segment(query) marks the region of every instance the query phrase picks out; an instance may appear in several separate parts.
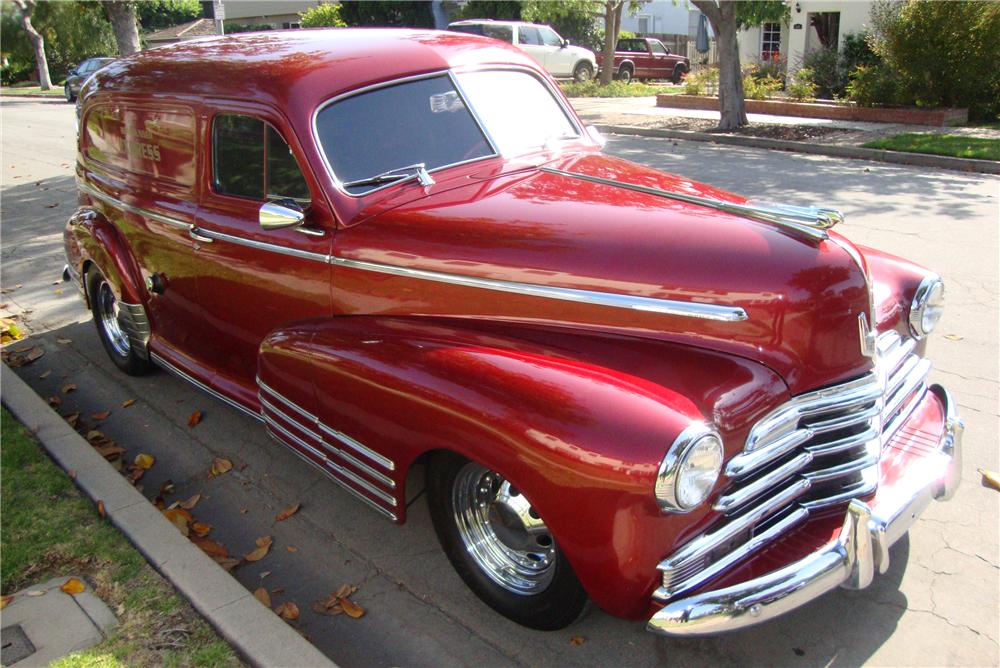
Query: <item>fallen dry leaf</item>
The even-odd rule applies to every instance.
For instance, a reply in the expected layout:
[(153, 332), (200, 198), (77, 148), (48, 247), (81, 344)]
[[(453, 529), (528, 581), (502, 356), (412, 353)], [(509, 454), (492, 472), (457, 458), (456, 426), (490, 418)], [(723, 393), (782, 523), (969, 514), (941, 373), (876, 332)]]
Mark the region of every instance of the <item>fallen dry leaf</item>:
[(290, 601), (281, 604), (274, 610), (279, 616), (287, 621), (293, 621), (299, 618), (300, 613), (296, 604)]
[(106, 518), (106, 511), (105, 506), (103, 500), (97, 500), (97, 512), (101, 518)]
[(276, 595), (284, 592), (286, 590), (282, 587), (276, 587), (271, 590), (272, 595)]
[(180, 509), (169, 509), (162, 511), (164, 515), (185, 537), (189, 536), (189, 521), (181, 514)]
[(229, 558), (228, 550), (221, 543), (204, 538), (197, 538), (192, 541), (207, 554), (212, 557)]
[(71, 480), (75, 480), (77, 476), (77, 471), (74, 469), (69, 469), (67, 472), (68, 478), (69, 476)]
[(276, 521), (283, 521), (287, 519), (296, 513), (297, 513), (300, 508), (301, 504), (297, 503), (292, 506), (285, 509), (278, 514), (275, 518)]
[(290, 553), (294, 553), (298, 551), (299, 548), (289, 545), (290, 546), (286, 546), (286, 550)]
[(259, 577), (261, 580), (265, 578), (271, 574), (271, 571), (264, 571), (259, 574)]
[(27, 592), (27, 596), (32, 597), (38, 597), (43, 596), (47, 593), (46, 592), (45, 590), (32, 590)]
[(46, 371), (39, 375), (38, 378), (40, 379), (44, 379), (48, 377), (51, 373), (51, 370), (46, 370)]
[(347, 597), (351, 595), (357, 591), (357, 587), (347, 584), (342, 585), (335, 595), (336, 598), (343, 598)]
[(964, 337), (960, 335), (954, 334), (946, 334), (945, 333), (944, 338), (949, 340), (956, 341), (963, 340)]
[(191, 526), (191, 530), (196, 536), (201, 537), (205, 537), (212, 530), (212, 525), (205, 523), (198, 522), (194, 522)]
[(155, 457), (145, 453), (141, 453), (134, 459), (135, 466), (146, 471), (153, 466), (155, 462)]
[(247, 514), (248, 510), (247, 508), (241, 508), (240, 511), (241, 514)]
[(0, 599), (0, 610), (4, 609), (8, 604), (12, 601), (13, 597), (12, 595), (3, 595)]
[(80, 413), (78, 412), (74, 412), (63, 417), (71, 427), (76, 428), (79, 419)]
[(982, 475), (981, 482), (982, 486), (1000, 491), (1000, 475), (998, 473), (980, 468), (976, 470)]
[(228, 556), (222, 557), (215, 555), (210, 555), (212, 559), (227, 571), (231, 571), (242, 563), (240, 560)]
[(231, 470), (233, 465), (230, 460), (222, 458), (215, 458), (210, 472), (211, 477), (223, 474)]
[(346, 598), (342, 598), (339, 603), (340, 607), (343, 609), (344, 613), (351, 617), (356, 619), (365, 615), (365, 609)]
[(188, 510), (192, 509), (198, 502), (201, 497), (200, 493), (192, 496), (184, 501), (180, 501), (177, 505), (181, 508)]
[(76, 390), (77, 386), (73, 383), (69, 383), (62, 386), (61, 390), (63, 394), (67, 394)]
[(119, 456), (125, 452), (125, 449), (110, 442), (106, 444), (94, 444), (95, 450), (105, 458), (110, 461), (118, 459)]
[(50, 406), (57, 407), (61, 405), (61, 400), (58, 396), (55, 395), (48, 397), (47, 401)]
[[(67, 338), (57, 338), (57, 343), (64, 345), (68, 345), (68, 344), (72, 343), (72, 340)], [(59, 283), (54, 283), (57, 284)]]
[(136, 402), (136, 399), (127, 399), (126, 401), (122, 402), (121, 407), (126, 408), (132, 405)]
[(243, 558), (249, 562), (255, 562), (260, 560), (267, 555), (274, 540), (269, 536), (259, 537), (256, 541), (257, 547)]
[(163, 495), (159, 495), (154, 498), (153, 503), (154, 506), (161, 511), (166, 510), (166, 504), (162, 496)]
[(328, 616), (336, 616), (344, 613), (343, 609), (338, 603), (328, 608), (321, 602), (314, 602), (311, 606), (311, 608), (315, 613)]
[(270, 596), (266, 588), (260, 587), (253, 592), (254, 597), (261, 602), (261, 603), (269, 608), (271, 607), (271, 601)]
[(90, 413), (90, 418), (96, 421), (101, 421), (105, 419), (110, 416), (110, 411), (102, 411), (100, 412)]
[(572, 646), (579, 646), (585, 643), (586, 639), (582, 636), (572, 636), (569, 641)]
[(174, 490), (174, 484), (172, 480), (168, 479), (161, 484), (159, 491), (160, 495), (171, 494)]
[(259, 537), (255, 540), (255, 544), (259, 547), (270, 547), (273, 543), (273, 537), (269, 535), (265, 536)]
[(84, 583), (76, 577), (70, 578), (63, 584), (59, 587), (63, 592), (70, 595), (75, 595), (83, 592), (86, 588)]
[(188, 426), (192, 428), (199, 424), (201, 420), (202, 416), (202, 412), (199, 410), (197, 410), (189, 416), (188, 422)]

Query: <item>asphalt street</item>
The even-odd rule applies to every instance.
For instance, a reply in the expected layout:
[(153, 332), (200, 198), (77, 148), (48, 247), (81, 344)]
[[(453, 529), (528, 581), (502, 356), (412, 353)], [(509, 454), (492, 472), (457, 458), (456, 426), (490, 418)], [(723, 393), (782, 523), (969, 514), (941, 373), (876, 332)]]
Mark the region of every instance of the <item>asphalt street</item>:
[[(42, 397), (60, 395), (63, 415), (76, 411), (128, 450), (128, 459), (143, 451), (157, 460), (141, 482), (146, 497), (154, 497), (166, 479), (176, 488), (167, 501), (203, 494), (192, 514), (214, 527), (211, 536), (237, 556), (252, 551), (257, 536), (274, 535), (275, 543), (265, 559), (238, 567), (233, 574), (251, 590), (263, 585), (272, 590), (272, 602), (295, 601), (303, 613), (295, 626), (330, 657), (343, 666), (560, 665), (997, 665), (1000, 586), (998, 535), (1000, 494), (980, 486), (976, 468), (998, 469), (998, 220), (1000, 216), (1000, 179), (995, 177), (659, 139), (611, 137), (607, 152), (762, 199), (834, 206), (848, 214), (841, 231), (853, 240), (903, 255), (939, 272), (948, 284), (946, 313), (930, 344), (934, 380), (945, 383), (956, 395), (967, 423), (963, 486), (951, 503), (933, 504), (892, 552), (889, 572), (864, 591), (838, 590), (777, 621), (739, 633), (704, 640), (672, 640), (649, 635), (641, 622), (622, 621), (595, 609), (567, 630), (548, 633), (526, 630), (494, 614), (465, 588), (438, 547), (416, 476), (409, 522), (401, 528), (388, 523), (268, 438), (260, 424), (163, 371), (140, 379), (123, 376), (105, 356), (90, 318), (71, 285), (58, 283), (63, 262), (62, 227), (76, 204), (74, 106), (55, 100), (1, 100), (2, 152), (0, 249), (3, 311), (21, 316), (46, 355), (17, 371)], [(362, 619), (316, 616), (309, 605), (349, 582), (359, 588), (354, 600), (368, 610)], [(223, 476), (207, 477), (214, 456), (232, 459), (235, 468)], [(291, 519), (276, 523), (275, 514), (298, 502), (303, 508)], [(202, 423), (188, 428), (188, 416), (200, 409)], [(89, 414), (111, 411), (99, 425)], [(60, 391), (69, 382), (77, 388), (67, 395)]]

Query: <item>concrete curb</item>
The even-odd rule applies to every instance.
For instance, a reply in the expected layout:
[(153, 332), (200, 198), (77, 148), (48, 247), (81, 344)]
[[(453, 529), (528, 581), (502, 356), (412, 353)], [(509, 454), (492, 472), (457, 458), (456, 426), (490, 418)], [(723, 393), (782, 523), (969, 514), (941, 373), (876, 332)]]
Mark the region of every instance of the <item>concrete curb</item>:
[(781, 150), (828, 156), (867, 160), (898, 164), (994, 174), (1000, 174), (1000, 162), (972, 159), (845, 146), (809, 144), (805, 142), (677, 130), (598, 124), (600, 132), (627, 135), (679, 139), (745, 147)]
[(0, 364), (0, 384), (3, 404), (25, 425), (31, 430), (48, 453), (64, 470), (75, 471), (75, 484), (96, 502), (103, 501), (107, 516), (118, 529), (122, 531), (147, 559), (237, 651), (246, 661), (255, 666), (313, 666), (336, 667), (331, 661), (259, 601), (220, 566), (186, 538), (140, 493), (57, 414), (20, 378), (4, 364)]

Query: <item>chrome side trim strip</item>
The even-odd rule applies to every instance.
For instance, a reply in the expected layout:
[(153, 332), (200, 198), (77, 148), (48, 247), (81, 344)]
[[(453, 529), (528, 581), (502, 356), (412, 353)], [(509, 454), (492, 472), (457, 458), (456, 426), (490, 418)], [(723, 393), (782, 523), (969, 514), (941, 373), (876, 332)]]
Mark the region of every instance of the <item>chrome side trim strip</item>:
[(161, 223), (182, 229), (190, 229), (193, 224), (154, 212), (144, 208), (133, 206), (105, 193), (78, 179), (77, 188), (104, 202)]
[(261, 415), (227, 397), (185, 372), (154, 352), (150, 351), (150, 358), (154, 363), (170, 372), (194, 385), (200, 389), (229, 405), (237, 409), (259, 421), (263, 420)]
[[(329, 449), (331, 453), (378, 481), (387, 488), (396, 489), (396, 482), (382, 473), (361, 462), (349, 454), (328, 444), (321, 435), (306, 427), (290, 416), (276, 407), (265, 399), (260, 396), (261, 406), (279, 417), (325, 448)], [(263, 413), (265, 421), (273, 421), (271, 417)]]
[(265, 420), (268, 428), (275, 430), (291, 442), (314, 454), (323, 460), (326, 465), (334, 472), (372, 495), (377, 497), (389, 505), (394, 507), (398, 504), (396, 498), (382, 490), (377, 488), (347, 469), (344, 468), (310, 445), (290, 432), (272, 419), (265, 416)]
[[(381, 506), (374, 501), (348, 485), (343, 481), (333, 475), (331, 471), (320, 464), (310, 459), (301, 452), (292, 447), (288, 449), (305, 462), (311, 465), (326, 475), (327, 477), (353, 496), (375, 510), (394, 521), (398, 519), (396, 514)], [(268, 425), (264, 428), (272, 438), (279, 443), (287, 447), (288, 443), (280, 438)]]
[(213, 240), (220, 240), (252, 248), (329, 264), (330, 256), (325, 254), (312, 252), (275, 244), (259, 241), (206, 229), (201, 227), (192, 227), (193, 232)]
[[(318, 417), (300, 407), (289, 399), (266, 384), (258, 376), (256, 380), (259, 387), (285, 406), (294, 411), (316, 426), (322, 433), (336, 439), (342, 444), (354, 450), (356, 454), (363, 456), (390, 471), (395, 471), (395, 462), (345, 434), (322, 423)], [(316, 438), (331, 447), (324, 438)]]
[(843, 215), (836, 210), (820, 208), (812, 209), (787, 205), (761, 205), (757, 206), (736, 204), (720, 200), (691, 195), (594, 176), (547, 167), (540, 167), (539, 171), (644, 193), (706, 207), (732, 214), (774, 224), (800, 233), (813, 240), (824, 240), (830, 237), (826, 230), (843, 220)]
[(570, 288), (554, 287), (452, 274), (344, 258), (333, 256), (329, 259), (333, 265), (417, 279), (538, 297), (640, 311), (729, 322), (746, 320), (748, 316), (743, 308), (702, 303), (678, 301)]

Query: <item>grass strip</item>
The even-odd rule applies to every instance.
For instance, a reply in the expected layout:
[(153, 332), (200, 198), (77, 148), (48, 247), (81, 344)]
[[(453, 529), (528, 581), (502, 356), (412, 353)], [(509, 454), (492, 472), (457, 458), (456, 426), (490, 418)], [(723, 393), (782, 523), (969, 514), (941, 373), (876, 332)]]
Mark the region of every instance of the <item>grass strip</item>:
[(586, 82), (578, 83), (563, 82), (559, 84), (564, 94), (568, 97), (636, 97), (653, 96), (659, 93), (682, 92), (680, 87), (671, 88), (664, 86), (655, 86), (637, 82), (627, 83), (616, 81), (603, 87), (597, 79)]
[(64, 97), (65, 93), (61, 87), (55, 87), (49, 90), (43, 90), (37, 86), (14, 87), (4, 86), (0, 90), (0, 96), (41, 96)]
[(863, 148), (868, 148), (966, 158), (1000, 161), (1000, 139), (993, 139), (950, 134), (924, 133), (905, 133), (890, 136), (871, 141), (862, 145)]
[(0, 567), (0, 587), (4, 595), (60, 575), (79, 575), (111, 607), (120, 622), (100, 644), (55, 661), (56, 668), (106, 668), (132, 666), (237, 666), (241, 664), (230, 647), (146, 561), (120, 532), (99, 516), (93, 504), (76, 489), (68, 475), (45, 455), (33, 436), (4, 408), (0, 420), (0, 466), (3, 472), (2, 481), (0, 540), (3, 557)]

